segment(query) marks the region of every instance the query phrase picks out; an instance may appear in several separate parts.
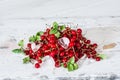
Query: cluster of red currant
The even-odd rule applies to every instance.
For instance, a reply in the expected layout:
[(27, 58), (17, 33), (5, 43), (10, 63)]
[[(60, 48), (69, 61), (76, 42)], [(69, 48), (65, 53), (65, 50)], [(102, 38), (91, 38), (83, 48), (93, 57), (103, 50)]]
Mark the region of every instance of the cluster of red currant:
[[(24, 53), (29, 56), (29, 59), (32, 59), (38, 62), (35, 63), (35, 67), (38, 68), (39, 68), (41, 63), (42, 63), (42, 58), (46, 56), (50, 56), (54, 59), (55, 65), (55, 67), (60, 67), (62, 65), (66, 68), (68, 67), (68, 63), (70, 59), (74, 57), (75, 63), (81, 58), (84, 56), (87, 56), (87, 58), (92, 58), (96, 60), (96, 61), (100, 61), (101, 59), (98, 55), (97, 57), (97, 53), (95, 49), (96, 49), (98, 45), (96, 43), (92, 44), (91, 45), (91, 41), (85, 38), (82, 34), (82, 30), (80, 28), (76, 30), (69, 28), (71, 27), (61, 26), (56, 23), (57, 24), (53, 23), (56, 25), (54, 25), (50, 28), (46, 29), (46, 31), (42, 33), (37, 33), (37, 37), (34, 36), (35, 38), (36, 39), (30, 38), (30, 43), (27, 44), (27, 48), (23, 49)], [(65, 46), (67, 46), (67, 48), (65, 48), (60, 44), (59, 43), (59, 39), (64, 38), (62, 37), (69, 39), (69, 44)], [(38, 49), (34, 50), (30, 47), (32, 47), (32, 43), (35, 43), (35, 45), (39, 45), (40, 47)], [(39, 39), (36, 38), (38, 37)], [(32, 41), (34, 42), (31, 42)]]

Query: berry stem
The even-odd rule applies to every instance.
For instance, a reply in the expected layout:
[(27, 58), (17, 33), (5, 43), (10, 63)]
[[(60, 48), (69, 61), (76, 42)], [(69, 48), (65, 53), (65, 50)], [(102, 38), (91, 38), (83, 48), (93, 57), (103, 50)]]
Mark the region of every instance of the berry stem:
[(76, 55), (74, 47), (72, 47), (73, 51), (74, 54), (77, 59), (79, 59)]

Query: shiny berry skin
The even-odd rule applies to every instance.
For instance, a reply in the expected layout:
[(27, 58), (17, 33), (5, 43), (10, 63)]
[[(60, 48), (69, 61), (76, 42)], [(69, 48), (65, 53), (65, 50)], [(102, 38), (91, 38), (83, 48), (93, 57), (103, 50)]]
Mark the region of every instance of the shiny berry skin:
[(67, 58), (63, 58), (62, 62), (63, 60), (63, 62), (67, 62)]
[(50, 54), (51, 57), (54, 57), (56, 53), (56, 51), (52, 51)]
[(29, 55), (29, 50), (24, 50), (24, 53), (27, 55)]
[(96, 57), (96, 61), (100, 61), (102, 59), (100, 57)]
[(54, 44), (49, 45), (52, 47), (50, 48), (56, 48), (56, 45)]
[(55, 35), (53, 34), (50, 35), (51, 38), (55, 38)]
[(65, 55), (64, 54), (66, 53), (62, 52), (60, 54), (61, 57)]
[(40, 68), (40, 64), (38, 63), (36, 63), (35, 66), (35, 68)]
[(67, 67), (67, 63), (65, 63), (63, 65), (65, 69)]
[(29, 48), (31, 48), (31, 43), (28, 43), (27, 46)]
[(42, 63), (42, 60), (40, 59), (39, 58), (38, 63)]
[(93, 45), (93, 47), (97, 48), (95, 47), (99, 46), (95, 43)]
[(74, 46), (74, 42), (70, 42), (69, 45), (69, 47), (73, 47)]
[(92, 42), (90, 40), (86, 40), (85, 42), (86, 44), (90, 44)]
[(78, 34), (79, 33), (82, 33), (82, 29), (77, 29)]
[(55, 67), (58, 67), (56, 68), (60, 67), (60, 62), (58, 61), (56, 62), (55, 63)]
[(46, 37), (42, 35), (41, 38), (41, 40), (44, 40), (45, 38)]
[(33, 52), (33, 50), (30, 49), (29, 52), (31, 55)]
[(76, 35), (76, 31), (74, 30), (72, 30), (71, 33), (72, 35)]

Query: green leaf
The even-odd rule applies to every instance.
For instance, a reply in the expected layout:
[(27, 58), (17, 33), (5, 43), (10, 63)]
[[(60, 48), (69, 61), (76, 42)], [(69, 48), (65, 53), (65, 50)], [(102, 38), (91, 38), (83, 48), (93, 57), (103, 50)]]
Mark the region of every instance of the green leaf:
[(19, 46), (22, 47), (24, 46), (24, 40), (20, 40), (18, 43)]
[(36, 36), (39, 36), (43, 35), (44, 32), (42, 31), (40, 31), (36, 33)]
[(107, 55), (103, 54), (98, 54), (98, 58), (99, 57), (102, 59), (106, 59), (107, 57)]
[(62, 25), (60, 28), (61, 31), (65, 30), (65, 25)]
[(23, 60), (24, 65), (25, 64), (30, 62), (30, 58), (29, 57), (25, 57)]
[(29, 40), (30, 42), (34, 42), (36, 39), (36, 37), (34, 35), (30, 37)]
[(54, 34), (58, 32), (58, 30), (56, 29), (51, 29), (50, 32), (50, 34)]
[(67, 69), (68, 67), (68, 71), (73, 71), (74, 69), (74, 68), (73, 64), (68, 64)]
[(75, 62), (75, 58), (73, 56), (71, 59), (70, 57), (69, 63), (74, 64)]
[(36, 36), (36, 41), (39, 41), (40, 40), (40, 36)]
[(78, 69), (78, 65), (79, 64), (75, 63), (72, 65), (74, 66), (74, 70)]
[(58, 38), (60, 37), (60, 32), (58, 32), (54, 35)]
[(58, 23), (57, 22), (53, 22), (53, 27), (54, 29), (58, 29)]
[(23, 50), (21, 49), (15, 49), (11, 51), (14, 53), (23, 53)]

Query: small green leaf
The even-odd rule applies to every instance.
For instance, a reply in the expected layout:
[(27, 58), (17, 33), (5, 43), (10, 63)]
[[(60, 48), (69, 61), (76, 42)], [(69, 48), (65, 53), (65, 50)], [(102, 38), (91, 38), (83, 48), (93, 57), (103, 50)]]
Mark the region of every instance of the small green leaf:
[(17, 53), (23, 53), (23, 50), (21, 49), (15, 49), (13, 50), (12, 51), (12, 52)]
[(74, 68), (73, 64), (68, 64), (67, 69), (68, 67), (68, 71), (73, 71), (74, 69)]
[(36, 33), (36, 37), (37, 36), (43, 35), (44, 32), (42, 31), (40, 31)]
[(25, 64), (30, 62), (30, 58), (29, 57), (25, 57), (23, 60), (24, 65)]
[(60, 28), (61, 31), (65, 30), (65, 25), (62, 25)]
[(58, 29), (58, 23), (57, 22), (53, 22), (53, 27), (54, 29)]
[(50, 32), (50, 34), (54, 34), (58, 32), (58, 30), (56, 29), (51, 29)]
[(78, 65), (79, 64), (75, 63), (72, 65), (74, 66), (74, 70), (78, 69)]
[(71, 59), (70, 57), (69, 63), (74, 64), (75, 62), (75, 58), (73, 56)]
[(36, 39), (36, 37), (34, 35), (30, 37), (29, 40), (30, 42), (34, 42)]
[(39, 41), (40, 40), (40, 36), (36, 36), (36, 41)]
[(54, 35), (58, 38), (60, 37), (60, 32), (58, 32)]
[(106, 59), (107, 57), (107, 55), (103, 54), (98, 54), (98, 58), (99, 57), (102, 59)]
[(24, 46), (24, 40), (20, 40), (18, 43), (19, 46), (22, 47)]

